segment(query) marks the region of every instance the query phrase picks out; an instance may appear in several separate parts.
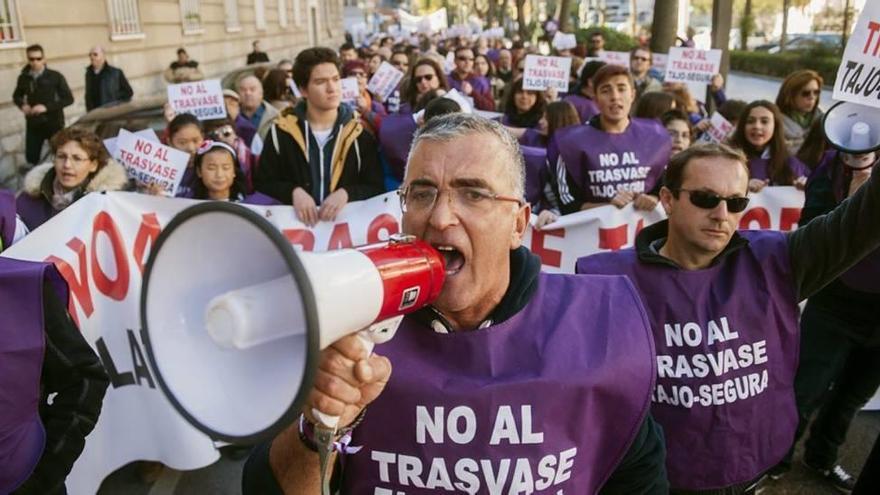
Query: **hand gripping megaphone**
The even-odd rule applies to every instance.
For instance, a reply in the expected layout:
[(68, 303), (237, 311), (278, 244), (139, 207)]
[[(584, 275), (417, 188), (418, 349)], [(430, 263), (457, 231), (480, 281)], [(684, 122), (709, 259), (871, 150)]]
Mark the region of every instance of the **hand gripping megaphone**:
[[(381, 244), (321, 253), (297, 252), (277, 228), (254, 211), (232, 203), (210, 202), (191, 207), (176, 215), (158, 237), (145, 267), (141, 298), (141, 317), (147, 356), (162, 391), (188, 422), (215, 440), (248, 445), (270, 438), (295, 421), (312, 386), (320, 350), (346, 335), (358, 332), (371, 352), (373, 342), (383, 342), (391, 337), (403, 315), (418, 309), (438, 298), (444, 279), (444, 258), (428, 244), (403, 235)], [(320, 415), (320, 422), (335, 428), (335, 418)]]
[(824, 116), (822, 124), (824, 133), (829, 143), (833, 148), (852, 155), (861, 155), (880, 150), (880, 109), (848, 102), (839, 102), (830, 108)]

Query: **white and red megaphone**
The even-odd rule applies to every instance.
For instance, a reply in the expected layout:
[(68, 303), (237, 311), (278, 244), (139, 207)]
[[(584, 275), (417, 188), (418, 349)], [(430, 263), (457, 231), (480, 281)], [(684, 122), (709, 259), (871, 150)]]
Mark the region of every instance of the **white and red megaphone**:
[[(162, 232), (152, 250), (145, 269), (141, 300), (141, 317), (147, 355), (160, 387), (174, 406), (191, 424), (213, 438), (232, 443), (251, 443), (271, 437), (295, 421), (312, 386), (320, 350), (346, 335), (358, 332), (368, 346), (390, 339), (404, 314), (417, 310), (438, 298), (444, 279), (444, 258), (428, 244), (402, 235), (387, 242), (360, 248), (317, 253), (297, 252), (277, 228), (253, 211), (236, 204), (213, 202), (192, 206), (176, 216)], [(335, 418), (317, 414), (322, 423), (335, 428)]]

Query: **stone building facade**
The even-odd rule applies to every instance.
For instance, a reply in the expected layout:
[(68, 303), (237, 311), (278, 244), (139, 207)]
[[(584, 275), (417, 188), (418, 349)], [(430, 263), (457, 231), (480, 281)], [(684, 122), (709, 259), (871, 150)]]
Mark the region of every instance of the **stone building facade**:
[(90, 48), (96, 45), (104, 46), (109, 64), (123, 69), (134, 90), (135, 98), (165, 93), (166, 84), (161, 74), (175, 58), (178, 47), (185, 47), (207, 78), (220, 77), (231, 70), (244, 65), (253, 40), (259, 39), (272, 61), (293, 57), (303, 48), (320, 45), (336, 48), (344, 40), (343, 17), (343, 0), (0, 0), (0, 187), (16, 188), (26, 163), (24, 159), (24, 117), (11, 101), (18, 74), (26, 64), (25, 46), (36, 43), (43, 45), (48, 66), (64, 74), (76, 101), (65, 113), (68, 124), (85, 112), (84, 97), (85, 72)]

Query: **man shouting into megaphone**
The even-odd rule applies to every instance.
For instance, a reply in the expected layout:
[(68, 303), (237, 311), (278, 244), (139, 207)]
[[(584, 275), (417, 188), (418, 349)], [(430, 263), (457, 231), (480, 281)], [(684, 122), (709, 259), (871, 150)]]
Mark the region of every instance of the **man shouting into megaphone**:
[(521, 245), (530, 217), (530, 207), (523, 202), (524, 180), (522, 156), (516, 142), (500, 124), (465, 113), (432, 118), (415, 136), (402, 189), (402, 230), (432, 244), (446, 259), (446, 282), (436, 303), (405, 318), (394, 339), (376, 349), (385, 356), (369, 355), (356, 336), (345, 337), (323, 351), (314, 386), (300, 421), (254, 451), (245, 468), (243, 483), (245, 494), (321, 493), (321, 478), (311, 410), (341, 417), (333, 477), (336, 490), (348, 494), (407, 494), (445, 492), (485, 493), (656, 494), (668, 492), (662, 432), (648, 415), (655, 363), (648, 320), (632, 284), (623, 277), (541, 274), (539, 259)]

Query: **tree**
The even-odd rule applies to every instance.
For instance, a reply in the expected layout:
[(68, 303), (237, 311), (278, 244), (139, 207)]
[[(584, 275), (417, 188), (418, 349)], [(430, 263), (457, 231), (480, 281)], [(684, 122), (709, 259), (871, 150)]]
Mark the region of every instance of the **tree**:
[(748, 39), (754, 30), (755, 28), (755, 19), (752, 13), (752, 0), (745, 0), (745, 7), (739, 23), (740, 27), (740, 33), (741, 37), (740, 42), (740, 50), (748, 50)]
[(674, 46), (677, 33), (678, 5), (678, 0), (656, 0), (654, 7), (652, 28), (651, 47), (652, 52), (659, 53), (668, 53), (670, 47)]
[(561, 0), (560, 4), (559, 25), (559, 31), (566, 32), (570, 31), (571, 11), (571, 0)]

